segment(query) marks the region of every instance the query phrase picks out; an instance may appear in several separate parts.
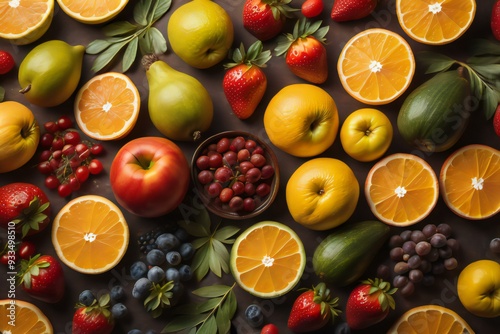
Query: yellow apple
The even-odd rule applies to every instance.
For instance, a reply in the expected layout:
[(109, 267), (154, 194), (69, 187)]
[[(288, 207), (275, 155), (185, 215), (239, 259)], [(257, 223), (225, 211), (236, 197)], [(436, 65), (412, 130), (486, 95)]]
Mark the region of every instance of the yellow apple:
[(334, 100), (324, 89), (312, 84), (291, 84), (281, 89), (270, 101), (264, 113), (264, 128), (271, 142), (278, 148), (291, 155), (299, 157), (311, 157), (321, 154), (334, 143), (339, 127), (339, 119), (337, 107)]
[(351, 168), (346, 164), (340, 160), (332, 158), (315, 158), (305, 162), (296, 169), (288, 180), (286, 187), (286, 200), (289, 211), (294, 220), (298, 223), (312, 230), (325, 230), (333, 228), (342, 224), (350, 218), (354, 211), (357, 205), (359, 197), (360, 187), (356, 177)]
[(353, 112), (347, 117), (342, 125), (340, 132), (340, 136), (341, 144), (344, 150), (348, 155), (357, 160), (363, 162), (367, 162), (375, 160), (381, 157), (387, 150), (392, 142), (393, 134), (393, 127), (388, 117), (382, 112), (376, 109), (370, 108), (362, 108)]

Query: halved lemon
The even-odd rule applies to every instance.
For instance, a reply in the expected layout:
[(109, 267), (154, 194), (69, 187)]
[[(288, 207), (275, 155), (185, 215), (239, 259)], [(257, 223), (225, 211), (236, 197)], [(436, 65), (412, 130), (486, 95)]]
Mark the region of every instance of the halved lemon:
[(415, 61), (413, 52), (409, 44), (397, 33), (381, 28), (373, 28), (362, 31), (350, 39), (343, 48), (338, 59), (337, 68), (341, 83), (344, 88), (352, 97), (361, 102), (372, 105), (380, 105), (389, 103), (395, 100), (405, 92), (412, 80), (415, 70)]
[(423, 305), (411, 309), (404, 313), (394, 324), (386, 334), (420, 334), (424, 333), (429, 334), (475, 334), (471, 327), (467, 324), (465, 320), (452, 310), (438, 305)]
[(231, 271), (237, 283), (245, 290), (255, 296), (262, 298), (274, 298), (285, 294), (295, 287), (301, 277), (305, 267), (306, 259), (304, 246), (298, 235), (289, 226), (273, 221), (265, 221), (252, 225), (238, 236), (233, 245), (231, 251), (230, 263)]
[(440, 45), (450, 43), (454, 41), (464, 34), (473, 22), (476, 10), (476, 0), (396, 0), (396, 11), (399, 23), (406, 34), (417, 42), (430, 45)]
[(408, 226), (419, 222), (429, 215), (436, 205), (439, 195), (438, 179), (433, 169), (426, 161), (419, 157), (408, 153), (396, 153), (379, 160), (370, 170), (365, 181), (365, 193), (370, 209), (377, 218), (387, 224), (395, 226)]
[(128, 2), (128, 0), (56, 0), (61, 8), (67, 15), (80, 22), (88, 24), (98, 24), (106, 22), (110, 20), (120, 13), (124, 9)]
[(463, 147), (452, 153), (444, 162), (440, 174), (440, 183), (442, 196), (446, 204), (454, 213), (464, 218), (474, 220), (485, 219), (491, 217), (500, 211), (500, 151), (486, 145), (472, 144)]
[(129, 241), (129, 229), (126, 221), (120, 209), (111, 201), (101, 196), (93, 195), (85, 195), (76, 198), (67, 203), (58, 213), (54, 219), (52, 229), (52, 241), (58, 256), (66, 265), (78, 272), (90, 274), (98, 274), (108, 271), (117, 265), (124, 255), (127, 249)]
[(127, 75), (116, 72), (108, 72), (93, 77), (82, 86), (76, 95), (74, 108), (75, 118), (78, 125), (85, 134), (92, 138), (100, 140), (113, 140), (120, 139), (128, 135), (135, 125), (139, 115), (140, 107), (140, 96), (137, 88), (133, 82)]
[(54, 333), (52, 325), (46, 315), (35, 305), (25, 301), (17, 299), (4, 299), (0, 301), (0, 325), (0, 333), (19, 334), (50, 334)]
[(6, 39), (17, 45), (23, 45), (31, 43), (43, 36), (48, 29), (52, 21), (54, 10), (54, 0), (26, 0), (20, 1), (0, 0), (0, 38)]

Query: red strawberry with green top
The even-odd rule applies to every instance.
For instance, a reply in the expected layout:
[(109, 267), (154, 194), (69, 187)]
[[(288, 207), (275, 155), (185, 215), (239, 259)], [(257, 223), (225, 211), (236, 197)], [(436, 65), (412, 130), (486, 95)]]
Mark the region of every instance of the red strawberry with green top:
[(370, 279), (364, 281), (352, 290), (348, 298), (345, 311), (347, 323), (351, 329), (363, 329), (378, 323), (386, 318), (390, 310), (395, 308), (395, 302), (392, 296), (396, 291), (396, 288), (391, 288), (390, 283), (378, 278), (374, 280)]
[(10, 53), (6, 51), (0, 50), (0, 76), (9, 72), (14, 68), (15, 64), (15, 63), (14, 59)]
[(500, 0), (497, 0), (494, 4), (492, 8), (491, 19), (491, 26), (492, 32), (494, 36), (497, 40), (500, 40)]
[(22, 259), (20, 272), (18, 273), (19, 283), (22, 289), (28, 294), (34, 298), (49, 303), (57, 303), (63, 298), (65, 290), (65, 284), (64, 273), (61, 265), (57, 259), (49, 255), (42, 255), (38, 254), (27, 260)]
[(246, 119), (252, 115), (262, 99), (267, 87), (267, 79), (265, 73), (260, 69), (266, 66), (266, 62), (271, 58), (271, 53), (269, 50), (263, 51), (263, 46), (261, 41), (255, 41), (246, 52), (242, 43), (239, 49), (234, 50), (233, 55), (233, 62), (224, 65), (227, 70), (223, 79), (223, 90), (227, 100), (236, 116), (241, 119)]
[(334, 21), (338, 22), (349, 21), (360, 19), (365, 17), (372, 13), (377, 5), (377, 0), (335, 0), (332, 9), (331, 13), (331, 17)]
[(500, 104), (499, 104), (496, 109), (493, 120), (493, 125), (495, 133), (500, 137)]
[(292, 12), (299, 10), (289, 6), (291, 0), (246, 0), (243, 9), (243, 24), (244, 28), (258, 39), (264, 41), (271, 39), (279, 34), (282, 30), (287, 18), (292, 18)]
[(301, 9), (301, 11), (304, 16), (308, 18), (312, 18), (317, 16), (320, 15), (323, 10), (324, 7), (323, 0), (307, 0), (302, 4)]
[(22, 237), (38, 233), (45, 229), (49, 223), (51, 211), (49, 201), (45, 193), (37, 186), (27, 183), (12, 183), (4, 186), (0, 187), (0, 226), (7, 229), (10, 222), (15, 222), (17, 233), (22, 233)]
[(311, 22), (305, 18), (300, 18), (295, 25), (292, 34), (288, 33), (283, 36), (279, 41), (275, 50), (277, 56), (285, 55), (286, 63), (291, 71), (300, 78), (315, 84), (320, 84), (325, 82), (328, 76), (327, 52), (324, 43), (326, 39), (325, 37), (329, 29), (328, 26), (321, 27), (322, 21)]
[(325, 283), (320, 283), (312, 289), (309, 289), (298, 296), (293, 305), (288, 320), (288, 328), (294, 332), (309, 332), (320, 329), (329, 323), (334, 321), (335, 317), (341, 312), (336, 308), (338, 305), (338, 297), (332, 298), (330, 290), (326, 287)]
[(72, 334), (109, 334), (113, 331), (115, 323), (114, 319), (110, 310), (110, 294), (105, 294), (98, 299), (100, 300), (95, 300), (89, 307), (79, 303), (76, 306), (76, 310), (73, 317), (72, 328)]

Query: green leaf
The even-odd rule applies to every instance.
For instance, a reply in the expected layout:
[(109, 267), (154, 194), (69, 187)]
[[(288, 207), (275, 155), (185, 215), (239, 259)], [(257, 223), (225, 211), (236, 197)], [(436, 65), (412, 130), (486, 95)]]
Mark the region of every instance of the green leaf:
[(216, 320), (214, 314), (210, 315), (206, 321), (198, 328), (197, 333), (203, 334), (212, 333), (217, 333), (217, 325)]
[(159, 0), (158, 2), (157, 0), (157, 5), (154, 11), (153, 17), (152, 18), (152, 22), (154, 22), (158, 20), (160, 18), (168, 11), (171, 6), (171, 0)]
[(101, 70), (109, 64), (116, 56), (121, 49), (128, 43), (124, 42), (121, 42), (123, 43), (114, 44), (110, 46), (102, 53), (98, 56), (95, 59), (92, 67), (92, 71), (97, 72)]
[(87, 54), (97, 54), (103, 51), (111, 45), (112, 43), (107, 40), (97, 39), (88, 44), (85, 50)]
[(222, 242), (230, 243), (234, 243), (234, 239), (233, 242), (228, 241), (227, 239), (238, 233), (241, 229), (233, 226), (225, 226), (215, 232), (214, 237)]
[(206, 314), (196, 314), (194, 315), (179, 315), (174, 318), (169, 322), (165, 326), (162, 331), (162, 333), (174, 333), (186, 329), (194, 327), (203, 322), (206, 318)]
[[(500, 46), (499, 44), (495, 42), (495, 43), (486, 39), (474, 39), (476, 40), (472, 40), (470, 45), (469, 46), (469, 50), (471, 50), (473, 56), (495, 55), (500, 56)], [(467, 62), (469, 63), (469, 59)]]
[(198, 304), (195, 309), (198, 313), (203, 313), (208, 312), (213, 309), (217, 307), (218, 304), (222, 301), (222, 297), (218, 297), (220, 298), (212, 298)]
[(496, 90), (491, 89), (490, 87), (486, 87), (485, 92), (483, 96), (483, 100), (484, 106), (483, 108), (486, 119), (489, 119), (494, 116), (495, 111), (500, 101), (500, 92)]
[(143, 31), (139, 36), (138, 38), (139, 44), (139, 48), (142, 55), (151, 54), (153, 49), (152, 41), (147, 33), (147, 30)]
[(134, 21), (143, 26), (146, 26), (148, 23), (148, 14), (152, 4), (152, 0), (140, 0), (135, 6), (133, 11), (133, 15)]
[(138, 28), (136, 25), (131, 23), (127, 21), (118, 21), (109, 24), (103, 27), (103, 32), (106, 36), (111, 37), (121, 36), (135, 32)]
[(221, 263), (221, 259), (214, 253), (216, 253), (212, 247), (211, 246), (208, 250), (208, 254), (207, 255), (210, 269), (216, 276), (220, 277), (222, 276)]
[(138, 37), (136, 37), (132, 39), (132, 40), (128, 45), (124, 52), (122, 64), (122, 71), (125, 72), (129, 69), (136, 59), (138, 47)]
[(152, 27), (148, 30), (147, 34), (151, 40), (152, 41), (153, 51), (156, 54), (162, 54), (166, 52), (167, 48), (166, 40), (165, 39), (161, 32), (156, 28)]
[(429, 51), (423, 51), (417, 54), (417, 61), (422, 63), (422, 65), (428, 69), (424, 72), (427, 74), (440, 72), (448, 70), (452, 66), (457, 62), (455, 60), (447, 56), (437, 53)]
[(210, 268), (209, 263), (207, 259), (208, 255), (208, 250), (210, 246), (207, 243), (206, 246), (202, 248), (201, 248), (196, 252), (194, 256), (191, 264), (193, 271), (194, 274), (197, 280), (198, 281), (202, 281), (201, 280), (208, 272)]
[(480, 75), (480, 76), (488, 81), (495, 81), (497, 77), (498, 79), (500, 76), (500, 64), (490, 64), (486, 65), (470, 65), (471, 68)]
[(210, 298), (222, 296), (228, 292), (232, 288), (226, 285), (212, 285), (210, 286), (202, 287), (197, 289), (191, 292), (194, 294), (201, 297)]

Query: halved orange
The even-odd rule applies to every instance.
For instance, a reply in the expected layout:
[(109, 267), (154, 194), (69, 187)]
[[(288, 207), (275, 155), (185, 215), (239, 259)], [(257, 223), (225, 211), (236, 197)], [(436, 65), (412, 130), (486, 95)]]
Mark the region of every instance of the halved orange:
[(6, 39), (17, 45), (23, 45), (31, 43), (39, 39), (48, 29), (52, 21), (54, 10), (54, 0), (26, 0), (20, 1), (0, 0), (0, 33), (0, 38)]
[(405, 312), (393, 325), (386, 334), (420, 334), (424, 333), (429, 334), (440, 334), (444, 333), (451, 334), (474, 334), (474, 332), (464, 319), (451, 309), (436, 305), (425, 305), (415, 307)]
[(140, 111), (140, 96), (137, 88), (133, 82), (127, 75), (116, 72), (108, 72), (93, 77), (82, 86), (76, 95), (74, 108), (75, 118), (80, 129), (87, 135), (92, 138), (100, 140), (113, 140), (120, 139), (128, 135), (135, 125)]
[(0, 333), (20, 334), (24, 334), (28, 333), (33, 334), (50, 334), (54, 333), (53, 328), (51, 323), (44, 313), (35, 305), (25, 301), (17, 299), (4, 299), (0, 301), (0, 325)]
[(450, 43), (462, 36), (472, 23), (474, 19), (476, 10), (476, 0), (396, 0), (396, 13), (401, 27), (406, 34), (417, 42), (430, 45), (440, 45)]
[(444, 162), (440, 174), (440, 184), (442, 196), (446, 204), (454, 213), (464, 218), (474, 220), (485, 219), (497, 214), (500, 210), (500, 151), (486, 145), (472, 144), (463, 147), (452, 153)]
[(298, 235), (289, 226), (273, 221), (263, 221), (249, 227), (239, 235), (232, 246), (230, 262), (231, 271), (237, 283), (245, 290), (255, 296), (262, 298), (274, 298), (285, 294), (295, 287), (301, 277), (305, 267), (306, 259), (304, 246)]
[(128, 2), (128, 0), (108, 0), (104, 1), (100, 0), (56, 0), (61, 8), (67, 15), (80, 22), (88, 24), (98, 24), (106, 22), (110, 20), (120, 13), (124, 9)]
[(396, 153), (379, 160), (370, 170), (365, 181), (365, 193), (370, 209), (377, 218), (387, 224), (395, 226), (408, 226), (419, 222), (429, 215), (436, 205), (439, 195), (439, 188), (438, 179), (433, 169), (426, 161), (419, 157), (408, 153)]
[(362, 31), (350, 39), (343, 48), (338, 59), (337, 68), (340, 80), (344, 88), (352, 97), (361, 102), (372, 105), (380, 105), (392, 102), (405, 92), (412, 80), (415, 70), (415, 61), (413, 52), (409, 44), (397, 33), (381, 28), (373, 28)]
[(52, 242), (61, 261), (78, 272), (90, 274), (97, 274), (105, 272), (116, 266), (125, 254), (129, 241), (129, 229), (126, 221), (120, 209), (111, 201), (101, 196), (93, 195), (85, 195), (73, 199), (60, 210), (54, 219), (52, 229)]

